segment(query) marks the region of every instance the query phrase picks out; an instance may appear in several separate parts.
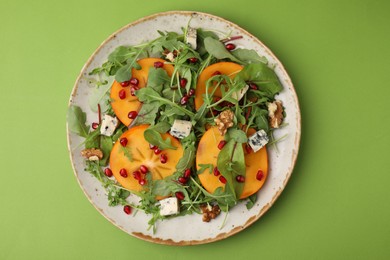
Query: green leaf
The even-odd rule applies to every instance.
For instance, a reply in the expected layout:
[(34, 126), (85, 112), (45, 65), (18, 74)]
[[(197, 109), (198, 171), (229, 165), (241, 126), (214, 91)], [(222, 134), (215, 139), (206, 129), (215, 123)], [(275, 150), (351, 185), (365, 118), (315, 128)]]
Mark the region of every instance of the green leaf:
[(202, 56), (207, 53), (204, 42), (204, 40), (208, 37), (218, 40), (218, 36), (213, 32), (209, 31), (206, 31), (200, 28), (198, 29), (197, 30), (197, 49), (198, 53)]
[(246, 208), (249, 210), (250, 209), (254, 206), (257, 199), (257, 193), (254, 194), (248, 197), (248, 200), (246, 204)]
[(232, 56), (233, 55), (244, 64), (255, 63), (261, 63), (259, 62), (266, 64), (268, 63), (267, 59), (263, 56), (259, 56), (257, 52), (255, 50), (243, 49), (239, 48), (231, 52)]
[(195, 160), (196, 150), (195, 146), (189, 146), (191, 147), (186, 147), (186, 149), (185, 149), (182, 157), (178, 162), (176, 166), (176, 171), (179, 172), (184, 172), (186, 169), (191, 168), (194, 163)]
[(229, 128), (227, 132), (227, 136), (225, 138), (226, 140), (230, 140), (231, 139), (239, 143), (246, 143), (248, 139), (245, 132), (240, 129), (233, 128)]
[(204, 41), (205, 47), (208, 53), (218, 59), (229, 59), (233, 61), (241, 63), (240, 62), (240, 61), (227, 50), (226, 49), (225, 45), (218, 40), (215, 39), (210, 37), (206, 37)]
[(161, 93), (161, 91), (165, 88), (170, 85), (170, 78), (165, 70), (161, 68), (157, 68), (151, 67), (149, 70), (147, 86), (147, 88), (151, 88), (155, 90), (156, 92)]
[(214, 173), (213, 172), (214, 166), (213, 164), (198, 164), (199, 168), (200, 167), (197, 171), (197, 173), (198, 175), (203, 173), (208, 169), (210, 174)]
[(79, 106), (71, 105), (68, 109), (67, 117), (68, 121), (68, 126), (70, 131), (82, 137), (87, 137), (89, 130), (89, 126), (86, 125), (86, 113), (82, 111), (80, 107)]
[(106, 102), (105, 101), (110, 99), (109, 92), (111, 88), (111, 84), (105, 84), (107, 85), (102, 85), (93, 89), (90, 96), (88, 101), (90, 109), (95, 112), (99, 111), (98, 110), (98, 105), (99, 103), (103, 112), (107, 110), (108, 108), (108, 103)]
[(131, 150), (131, 148), (127, 146), (126, 147), (120, 146), (121, 150), (127, 159), (131, 162), (133, 161), (133, 156)]
[(238, 143), (232, 139), (232, 140), (228, 141), (227, 143), (220, 152), (218, 156), (217, 162), (217, 166), (222, 175), (226, 178), (228, 184), (224, 187), (228, 186), (236, 199), (238, 200), (242, 192), (245, 183), (241, 183), (234, 180), (238, 176), (236, 175), (241, 175), (245, 176), (245, 172), (246, 168), (245, 163), (244, 153), (242, 145)]
[(169, 138), (167, 138), (164, 140), (161, 135), (158, 131), (150, 127), (144, 131), (144, 136), (145, 140), (151, 144), (156, 146), (160, 149), (162, 150), (167, 149), (171, 149), (175, 150), (178, 148), (171, 144), (171, 139)]
[(256, 84), (262, 92), (266, 93), (269, 97), (273, 98), (275, 94), (279, 93), (283, 88), (277, 76), (273, 70), (263, 63), (253, 63), (245, 66), (235, 77), (235, 81), (251, 82)]
[(142, 104), (141, 108), (138, 113), (138, 115), (132, 124), (135, 125), (147, 124), (151, 124), (151, 125), (155, 123), (155, 120), (158, 114), (159, 108), (158, 104), (155, 102), (151, 103), (148, 103)]
[(111, 149), (112, 151), (113, 143), (112, 138), (108, 136), (101, 135), (100, 138), (100, 149), (101, 149), (103, 153), (103, 157), (99, 162), (101, 166), (106, 166), (108, 162), (110, 155)]

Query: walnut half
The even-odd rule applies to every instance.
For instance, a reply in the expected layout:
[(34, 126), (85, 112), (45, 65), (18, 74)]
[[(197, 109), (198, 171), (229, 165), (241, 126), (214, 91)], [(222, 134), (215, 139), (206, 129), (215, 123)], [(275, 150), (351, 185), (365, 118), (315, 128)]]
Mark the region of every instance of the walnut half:
[(201, 209), (203, 214), (202, 220), (205, 222), (210, 222), (211, 219), (215, 219), (220, 213), (221, 211), (218, 205), (213, 205), (213, 206), (205, 204), (200, 206)]
[(270, 126), (273, 128), (279, 128), (283, 120), (283, 106), (281, 101), (279, 100), (277, 100), (271, 103), (268, 103), (268, 113)]
[(226, 110), (222, 112), (221, 112), (218, 117), (214, 119), (214, 123), (215, 122), (218, 129), (222, 136), (226, 134), (227, 129), (233, 126), (234, 113), (230, 110)]
[(88, 148), (90, 149), (85, 149), (81, 151), (81, 155), (87, 159), (91, 161), (95, 161), (99, 160), (103, 158), (103, 153), (100, 149), (92, 148)]

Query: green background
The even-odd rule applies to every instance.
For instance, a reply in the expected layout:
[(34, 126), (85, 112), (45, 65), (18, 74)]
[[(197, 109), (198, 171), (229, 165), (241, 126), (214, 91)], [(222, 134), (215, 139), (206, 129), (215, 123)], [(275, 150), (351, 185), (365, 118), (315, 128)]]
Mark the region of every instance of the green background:
[[(390, 94), (390, 1), (257, 1), (253, 0), (193, 1), (96, 1), (0, 0), (0, 7), (0, 142), (1, 181), (0, 191), (0, 259), (230, 259), (234, 257), (242, 259), (390, 259), (390, 254), (390, 158), (390, 120), (388, 105)], [(121, 27), (141, 17), (167, 10), (188, 10), (208, 12), (230, 20), (251, 32), (266, 44), (284, 64), (292, 79), (299, 97), (302, 115), (302, 138), (297, 164), (288, 185), (274, 206), (256, 223), (242, 232), (225, 240), (200, 246), (178, 247), (153, 244), (130, 236), (114, 226), (98, 213), (85, 197), (73, 174), (67, 150), (65, 124), (68, 99), (77, 76), (86, 60), (105, 38)]]

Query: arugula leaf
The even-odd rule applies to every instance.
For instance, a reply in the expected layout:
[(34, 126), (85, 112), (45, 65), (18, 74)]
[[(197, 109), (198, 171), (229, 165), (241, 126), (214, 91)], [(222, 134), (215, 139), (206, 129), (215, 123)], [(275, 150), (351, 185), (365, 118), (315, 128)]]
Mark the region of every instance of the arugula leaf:
[(209, 31), (206, 31), (200, 28), (198, 28), (197, 31), (197, 49), (198, 53), (202, 56), (207, 53), (204, 42), (205, 38), (209, 37), (214, 39), (218, 40), (218, 36), (213, 32)]
[(84, 142), (85, 143), (85, 147), (86, 149), (93, 148), (98, 148), (100, 143), (100, 138), (99, 140), (100, 132), (100, 126), (99, 128), (95, 130), (90, 132), (86, 138)]
[(213, 164), (199, 164), (197, 165), (201, 168), (197, 170), (197, 173), (198, 175), (203, 173), (208, 169), (210, 174), (214, 173), (213, 172), (214, 166)]
[(171, 139), (166, 137), (165, 141), (162, 137), (161, 134), (166, 132), (170, 129), (170, 125), (168, 123), (164, 122), (160, 122), (154, 126), (149, 127), (149, 128), (144, 131), (144, 136), (145, 140), (149, 142), (151, 144), (156, 146), (160, 149), (162, 150), (167, 149), (171, 149), (175, 150), (178, 148), (171, 144)]
[(227, 140), (231, 140), (231, 139), (239, 143), (246, 143), (248, 139), (245, 132), (239, 129), (231, 128), (229, 128), (226, 135), (225, 139)]
[(100, 104), (102, 112), (106, 111), (108, 108), (108, 103), (104, 101), (110, 99), (109, 92), (111, 88), (111, 84), (105, 84), (107, 85), (102, 85), (93, 89), (90, 96), (88, 101), (90, 109), (95, 112), (99, 111), (98, 110), (98, 104)]
[(234, 80), (237, 81), (251, 82), (256, 84), (262, 92), (264, 92), (267, 96), (272, 98), (283, 89), (283, 88), (277, 76), (273, 70), (263, 63), (253, 63), (245, 66), (236, 76)]
[(194, 163), (195, 160), (196, 150), (195, 146), (189, 146), (191, 147), (186, 147), (186, 149), (185, 149), (182, 157), (178, 162), (176, 166), (176, 171), (179, 172), (184, 172), (186, 169), (191, 168)]
[(100, 149), (101, 149), (103, 153), (103, 157), (99, 162), (100, 165), (102, 166), (106, 166), (108, 162), (113, 145), (113, 141), (112, 141), (111, 137), (102, 135), (100, 137)]
[(130, 147), (126, 146), (127, 147), (120, 146), (121, 150), (124, 154), (127, 159), (131, 162), (133, 161), (133, 157)]
[(86, 125), (86, 113), (82, 111), (80, 107), (79, 106), (71, 105), (68, 109), (67, 117), (68, 121), (68, 126), (70, 131), (82, 137), (87, 137), (89, 130), (89, 126)]
[(246, 168), (243, 148), (241, 144), (236, 142), (236, 141), (232, 139), (226, 143), (226, 144), (220, 152), (218, 156), (217, 162), (217, 166), (222, 175), (227, 179), (227, 185), (231, 191), (236, 199), (238, 200), (241, 194), (243, 189), (244, 183), (236, 182), (235, 179), (237, 175), (241, 175), (245, 176), (245, 172)]
[(151, 102), (153, 103), (148, 103), (142, 104), (141, 108), (138, 113), (138, 115), (132, 124), (133, 125), (150, 124), (150, 125), (154, 124), (156, 118), (158, 114), (159, 108), (158, 104), (155, 102)]
[(231, 52), (232, 56), (233, 55), (244, 64), (254, 63), (258, 63), (260, 62), (266, 64), (268, 63), (268, 60), (263, 56), (259, 56), (257, 52), (255, 50), (243, 49), (239, 48)]
[(246, 204), (246, 208), (249, 210), (250, 209), (254, 206), (257, 199), (257, 193), (254, 194), (248, 197), (248, 200)]
[(161, 93), (162, 89), (170, 85), (170, 78), (165, 70), (161, 68), (157, 68), (151, 67), (149, 70), (147, 85), (148, 88), (151, 88), (155, 90), (156, 92)]
[(226, 49), (225, 45), (218, 40), (210, 37), (206, 37), (204, 41), (205, 48), (209, 54), (210, 54), (218, 59), (229, 59), (236, 62), (241, 63), (240, 61), (227, 50)]

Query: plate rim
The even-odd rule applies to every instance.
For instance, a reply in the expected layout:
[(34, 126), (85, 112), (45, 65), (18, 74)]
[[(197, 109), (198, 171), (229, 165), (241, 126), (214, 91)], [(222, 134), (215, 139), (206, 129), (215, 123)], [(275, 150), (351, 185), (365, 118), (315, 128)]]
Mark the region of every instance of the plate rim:
[(165, 239), (153, 237), (139, 232), (129, 232), (116, 223), (103, 212), (103, 210), (96, 205), (88, 194), (80, 181), (72, 156), (70, 134), (68, 120), (66, 120), (67, 147), (74, 175), (78, 183), (84, 194), (96, 210), (112, 224), (124, 232), (134, 237), (150, 242), (167, 245), (193, 245), (204, 244), (218, 241), (230, 237), (247, 228), (253, 224), (271, 208), (282, 192), (285, 188), (294, 170), (298, 156), (301, 139), (301, 112), (298, 97), (294, 86), (289, 75), (284, 67), (283, 63), (278, 58), (262, 41), (240, 26), (219, 16), (204, 12), (179, 10), (160, 12), (145, 16), (127, 24), (108, 36), (95, 50), (84, 64), (73, 86), (68, 103), (68, 108), (72, 105), (72, 101), (78, 89), (78, 83), (83, 76), (87, 67), (91, 64), (92, 60), (101, 49), (118, 34), (123, 31), (138, 24), (151, 20), (161, 16), (178, 15), (183, 15), (188, 16), (199, 15), (215, 19), (227, 24), (234, 28), (238, 29), (244, 33), (258, 44), (263, 47), (276, 62), (280, 70), (287, 78), (291, 93), (296, 105), (297, 125), (296, 133), (294, 141), (294, 146), (292, 150), (292, 163), (289, 168), (283, 183), (273, 197), (259, 212), (248, 219), (242, 226), (238, 226), (227, 232), (217, 234), (216, 237), (199, 240), (183, 240), (176, 242), (171, 239)]

